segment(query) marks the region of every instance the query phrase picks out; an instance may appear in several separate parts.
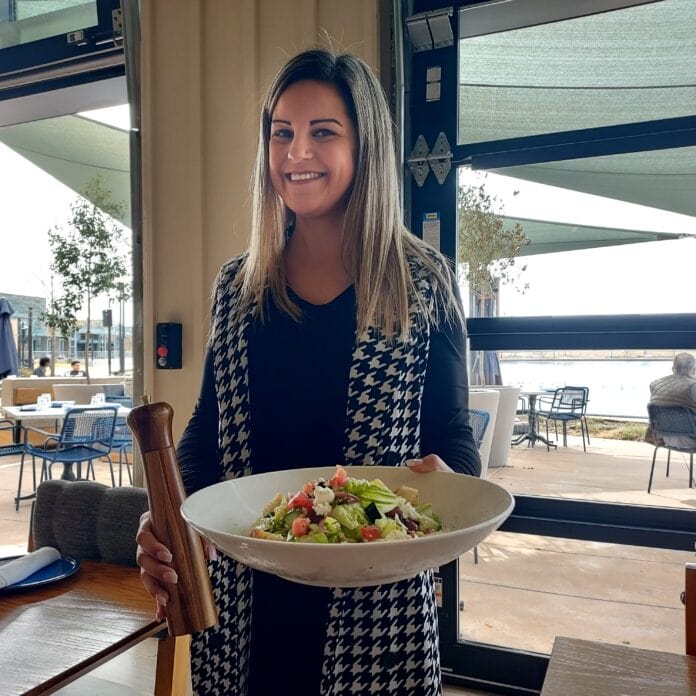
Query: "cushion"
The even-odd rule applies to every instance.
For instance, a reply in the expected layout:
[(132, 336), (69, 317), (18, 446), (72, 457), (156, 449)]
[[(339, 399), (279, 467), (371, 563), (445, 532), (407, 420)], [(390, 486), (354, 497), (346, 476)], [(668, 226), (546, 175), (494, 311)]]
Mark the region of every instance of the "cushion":
[(135, 566), (136, 543), (135, 539), (140, 517), (148, 508), (147, 493), (145, 489), (128, 487), (111, 488), (99, 483), (90, 481), (78, 481), (50, 480), (41, 483), (37, 490), (32, 521), (32, 533), (35, 548), (50, 546), (58, 548), (63, 554), (79, 559), (88, 559), (123, 565)]
[(15, 406), (19, 406), (31, 404), (36, 404), (38, 398), (41, 394), (50, 393), (53, 399), (52, 387), (35, 388), (23, 387), (18, 387), (14, 389), (13, 396), (13, 403)]

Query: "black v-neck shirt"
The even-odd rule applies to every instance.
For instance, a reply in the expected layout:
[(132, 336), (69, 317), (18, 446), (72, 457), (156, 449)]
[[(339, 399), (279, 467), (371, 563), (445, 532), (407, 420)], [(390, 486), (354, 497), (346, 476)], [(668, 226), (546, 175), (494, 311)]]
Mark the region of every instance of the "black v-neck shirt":
[(328, 466), (342, 463), (349, 375), (355, 338), (355, 293), (352, 285), (328, 304), (316, 305), (305, 301), (289, 290), (290, 299), (302, 310), (301, 323), (269, 302), (265, 322), (256, 321), (250, 330), (248, 353), (249, 373), (252, 472), (259, 473), (289, 468)]

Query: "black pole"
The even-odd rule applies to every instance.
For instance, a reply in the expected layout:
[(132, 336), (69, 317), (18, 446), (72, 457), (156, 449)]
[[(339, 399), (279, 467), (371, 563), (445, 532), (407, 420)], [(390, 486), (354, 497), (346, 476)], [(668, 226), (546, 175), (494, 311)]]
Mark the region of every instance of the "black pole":
[(125, 347), (124, 343), (125, 339), (125, 329), (124, 325), (125, 317), (125, 303), (123, 299), (121, 299), (119, 309), (119, 356), (120, 374), (125, 374)]
[(107, 351), (108, 373), (109, 377), (112, 373), (111, 364), (112, 353), (111, 348), (111, 324), (107, 328)]
[(28, 350), (27, 354), (28, 364), (29, 368), (33, 371), (33, 308), (29, 306), (28, 313), (28, 332), (27, 336), (28, 340)]

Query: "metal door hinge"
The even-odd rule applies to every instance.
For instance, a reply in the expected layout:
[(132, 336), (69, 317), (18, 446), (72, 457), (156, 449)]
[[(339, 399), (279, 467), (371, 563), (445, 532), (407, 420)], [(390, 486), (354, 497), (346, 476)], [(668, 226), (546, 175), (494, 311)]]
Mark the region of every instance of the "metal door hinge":
[(406, 18), (406, 25), (414, 52), (424, 51), (453, 45), (454, 39), (450, 19), (453, 13), (453, 7), (447, 7), (435, 11), (416, 14)]
[(123, 14), (121, 8), (117, 8), (112, 11), (112, 25), (113, 31), (115, 36), (121, 36), (123, 33)]
[(407, 160), (408, 166), (418, 186), (422, 187), (431, 169), (439, 184), (442, 185), (451, 169), (453, 155), (447, 138), (444, 132), (440, 132), (431, 152), (424, 135), (419, 135), (411, 153)]

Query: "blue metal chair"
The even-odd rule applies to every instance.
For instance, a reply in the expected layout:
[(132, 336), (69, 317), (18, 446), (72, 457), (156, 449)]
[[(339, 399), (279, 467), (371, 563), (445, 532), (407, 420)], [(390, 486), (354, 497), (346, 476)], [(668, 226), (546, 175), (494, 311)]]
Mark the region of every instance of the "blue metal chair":
[[(132, 453), (133, 441), (133, 437), (125, 418), (117, 418), (116, 421), (112, 443), (111, 452), (118, 452), (118, 485), (122, 487), (122, 475), (123, 465), (125, 464), (130, 485), (132, 485), (132, 477), (131, 466), (128, 456)], [(114, 475), (113, 464), (110, 452), (109, 457), (109, 461), (111, 473), (112, 485), (115, 486), (115, 479)]]
[[(589, 432), (586, 419), (586, 410), (589, 397), (589, 389), (585, 387), (566, 386), (556, 389), (550, 402), (543, 397), (538, 399), (538, 406), (536, 416), (546, 419), (546, 439), (548, 440), (549, 433), (548, 429), (549, 421), (553, 421), (557, 440), (558, 434), (557, 426), (559, 421), (563, 423), (563, 446), (567, 448), (567, 423), (573, 421), (580, 421), (583, 446), (583, 450), (586, 451), (585, 437), (587, 437), (587, 444), (590, 444)], [(550, 448), (547, 443), (547, 450)]]
[(661, 447), (668, 451), (667, 459), (666, 476), (669, 477), (670, 457), (672, 451), (690, 454), (689, 473), (689, 487), (693, 488), (693, 459), (696, 452), (696, 444), (692, 446), (678, 446), (664, 443), (663, 437), (673, 437), (690, 438), (696, 443), (696, 415), (688, 408), (681, 406), (671, 406), (648, 403), (647, 407), (650, 426), (656, 443), (653, 455), (648, 488), (650, 494), (652, 485), (657, 452)]
[[(7, 456), (13, 456), (18, 457), (24, 453), (24, 443), (16, 441), (20, 432), (17, 428), (17, 424), (13, 421), (9, 419), (0, 419), (0, 457)], [(35, 468), (32, 469), (33, 483), (32, 491), (36, 491), (36, 473)], [(23, 465), (20, 465), (19, 476), (19, 488), (21, 491), (21, 486), (23, 471)], [(18, 506), (18, 500), (16, 500), (16, 506)]]
[[(475, 409), (468, 409), (469, 419), (469, 424), (472, 429), (474, 440), (478, 449), (480, 449), (490, 418), (490, 414), (486, 411)], [(475, 564), (478, 564), (478, 547), (474, 546), (473, 551)]]
[(490, 419), (490, 414), (486, 411), (475, 409), (468, 409), (469, 419), (469, 424), (472, 429), (474, 438), (477, 448), (480, 448), (482, 442)]
[[(70, 408), (66, 413), (60, 434), (51, 433), (34, 428), (26, 427), (24, 435), (24, 448), (20, 465), (20, 478), (17, 497), (14, 502), (18, 511), (21, 489), (21, 473), (26, 455), (32, 456), (32, 467), (35, 467), (35, 460), (38, 456), (42, 461), (42, 465), (40, 481), (52, 478), (51, 469), (54, 463), (63, 463), (64, 469), (61, 479), (74, 480), (81, 477), (81, 466), (83, 462), (87, 463), (87, 477), (91, 468), (94, 477), (93, 461), (108, 456), (111, 448), (118, 407), (108, 405), (99, 407), (91, 406)], [(33, 432), (46, 436), (41, 446), (31, 444), (28, 435)], [(73, 463), (78, 466), (77, 478), (72, 470)]]

